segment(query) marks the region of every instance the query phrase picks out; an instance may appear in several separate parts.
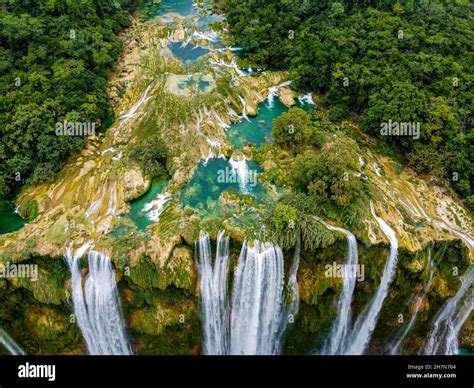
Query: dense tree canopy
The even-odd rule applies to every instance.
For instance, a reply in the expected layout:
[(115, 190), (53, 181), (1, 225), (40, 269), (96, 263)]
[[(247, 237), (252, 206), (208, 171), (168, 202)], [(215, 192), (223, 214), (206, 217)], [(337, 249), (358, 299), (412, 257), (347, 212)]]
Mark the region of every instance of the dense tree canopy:
[(289, 148), (307, 145), (311, 140), (311, 136), (312, 132), (311, 127), (311, 118), (309, 114), (300, 108), (293, 108), (284, 113), (273, 122), (272, 134), (276, 144), (282, 147)]
[(140, 166), (143, 172), (148, 176), (152, 178), (159, 177), (167, 174), (166, 163), (168, 155), (168, 151), (165, 143), (159, 135), (154, 135), (143, 140), (138, 144), (133, 146), (130, 153), (130, 157), (136, 161)]
[(49, 178), (63, 166), (69, 155), (83, 145), (84, 136), (57, 136), (55, 130), (58, 122), (93, 123), (98, 127), (111, 113), (105, 89), (108, 72), (121, 52), (121, 43), (116, 34), (129, 24), (129, 10), (135, 6), (135, 0), (2, 0), (0, 6), (0, 194), (9, 193), (17, 187)]
[[(474, 57), (472, 48), (474, 43), (474, 4), (467, 0), (338, 0), (218, 0), (217, 4), (225, 13), (239, 44), (244, 47), (247, 59), (260, 65), (266, 65), (289, 70), (294, 83), (299, 89), (319, 92), (325, 96), (324, 101), (330, 109), (330, 119), (351, 118), (359, 122), (363, 130), (379, 137), (406, 155), (409, 163), (420, 172), (433, 173), (450, 181), (456, 190), (474, 205), (474, 134), (472, 130), (472, 116), (474, 101)], [(420, 123), (420, 136), (381, 136), (381, 124), (389, 120), (401, 123)]]

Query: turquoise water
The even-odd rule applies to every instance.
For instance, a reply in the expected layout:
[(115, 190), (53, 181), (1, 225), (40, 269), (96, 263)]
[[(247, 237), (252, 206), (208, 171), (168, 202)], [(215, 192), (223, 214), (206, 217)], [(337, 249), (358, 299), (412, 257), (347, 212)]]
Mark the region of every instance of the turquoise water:
[(182, 42), (173, 42), (168, 45), (173, 54), (180, 60), (184, 62), (184, 61), (195, 60), (204, 55), (210, 52), (210, 50), (195, 45), (190, 43), (183, 47)]
[(176, 13), (182, 16), (189, 16), (197, 14), (197, 8), (193, 6), (193, 0), (163, 0), (159, 3), (155, 3), (151, 0), (143, 0), (141, 7), (141, 11), (145, 16), (146, 20), (152, 19), (158, 16), (162, 16), (168, 13)]
[(474, 355), (474, 352), (469, 349), (460, 347), (458, 350), (458, 354), (461, 355)]
[[(206, 29), (213, 23), (219, 22), (223, 20), (223, 16), (209, 14), (205, 15), (199, 14), (198, 8), (193, 6), (193, 0), (163, 0), (159, 3), (155, 3), (151, 0), (145, 0), (140, 3), (139, 12), (143, 16), (145, 20), (149, 20), (169, 14), (177, 14), (182, 17), (190, 17), (194, 18), (197, 17), (197, 22), (196, 24), (200, 30)], [(201, 8), (207, 14), (209, 8), (205, 3)]]
[[(193, 177), (183, 191), (181, 199), (184, 207), (189, 206), (196, 209), (200, 214), (208, 216), (219, 216), (225, 210), (222, 205), (218, 200), (220, 196), (224, 191), (229, 190), (242, 194), (241, 187), (232, 172), (233, 171), (228, 160), (220, 158), (214, 158), (209, 160), (207, 164), (201, 161)], [(265, 197), (265, 189), (258, 183), (258, 179), (247, 184), (247, 194), (259, 199)], [(247, 161), (247, 166), (252, 173), (259, 173), (263, 171), (261, 167), (254, 161)]]
[(199, 91), (204, 91), (210, 86), (210, 82), (206, 80), (203, 79), (202, 76), (196, 79), (196, 78), (191, 75), (187, 78), (189, 79), (184, 80), (178, 84), (179, 89), (184, 90), (196, 86)]
[(202, 79), (199, 79), (198, 84), (198, 89), (199, 91), (203, 91), (207, 89), (208, 86), (209, 88), (210, 82)]
[(25, 225), (25, 221), (15, 212), (15, 205), (11, 202), (3, 198), (0, 198), (0, 234), (8, 233), (13, 232), (21, 228)]
[(128, 217), (136, 224), (139, 229), (145, 229), (149, 225), (153, 224), (155, 222), (148, 218), (145, 212), (143, 212), (143, 209), (146, 204), (156, 199), (157, 195), (161, 193), (168, 183), (167, 179), (157, 179), (152, 181), (151, 186), (147, 193), (137, 199), (130, 202), (131, 208)]
[(286, 106), (282, 104), (278, 97), (275, 97), (271, 108), (267, 99), (259, 105), (258, 115), (254, 117), (249, 117), (249, 121), (244, 118), (239, 123), (232, 125), (228, 128), (228, 136), (231, 143), (238, 147), (242, 147), (250, 143), (254, 144), (258, 147), (265, 143), (269, 142), (271, 135), (273, 124), (273, 120), (289, 109)]

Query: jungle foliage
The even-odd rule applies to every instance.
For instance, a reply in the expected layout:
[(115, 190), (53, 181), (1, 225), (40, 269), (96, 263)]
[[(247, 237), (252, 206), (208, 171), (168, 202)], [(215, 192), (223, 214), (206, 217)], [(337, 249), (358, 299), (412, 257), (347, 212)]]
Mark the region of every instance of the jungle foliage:
[[(474, 57), (473, 53), (474, 31), (474, 4), (466, 0), (449, 1), (440, 0), (216, 0), (217, 7), (224, 11), (237, 41), (245, 50), (245, 59), (261, 66), (270, 66), (290, 71), (290, 77), (298, 89), (317, 92), (323, 95), (333, 121), (345, 118), (356, 120), (364, 131), (377, 137), (406, 156), (407, 163), (420, 172), (433, 174), (447, 181), (474, 207), (474, 132), (472, 128), (472, 115), (474, 104)], [(381, 124), (390, 120), (397, 122), (418, 122), (422, 128), (419, 140), (411, 136), (381, 136)]]
[(58, 122), (93, 123), (99, 129), (103, 122), (112, 115), (105, 89), (108, 73), (122, 51), (122, 45), (117, 35), (121, 30), (129, 25), (129, 13), (136, 5), (137, 0), (0, 0), (0, 194), (7, 194), (24, 185), (50, 179), (67, 161), (67, 157), (84, 145), (85, 136), (58, 136), (55, 131)]

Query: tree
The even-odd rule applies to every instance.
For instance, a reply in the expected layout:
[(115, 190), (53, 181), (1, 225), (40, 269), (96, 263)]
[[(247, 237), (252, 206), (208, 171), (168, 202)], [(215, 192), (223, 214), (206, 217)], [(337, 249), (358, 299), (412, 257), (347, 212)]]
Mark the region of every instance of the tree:
[(313, 129), (312, 126), (310, 114), (299, 108), (291, 108), (289, 111), (284, 113), (279, 117), (274, 120), (273, 125), (272, 134), (276, 144), (284, 148), (293, 148), (308, 145), (310, 141)]
[(357, 145), (353, 140), (345, 137), (339, 137), (334, 140), (329, 141), (319, 152), (309, 151), (297, 157), (292, 176), (294, 184), (297, 189), (310, 195), (315, 204), (321, 205), (333, 203), (340, 207), (346, 207), (360, 195), (362, 190), (362, 185), (360, 179), (354, 176), (354, 172), (358, 170)]
[(161, 176), (167, 173), (166, 167), (165, 167), (168, 154), (166, 146), (164, 142), (159, 135), (153, 135), (132, 148), (129, 156), (138, 163), (145, 174), (152, 178)]

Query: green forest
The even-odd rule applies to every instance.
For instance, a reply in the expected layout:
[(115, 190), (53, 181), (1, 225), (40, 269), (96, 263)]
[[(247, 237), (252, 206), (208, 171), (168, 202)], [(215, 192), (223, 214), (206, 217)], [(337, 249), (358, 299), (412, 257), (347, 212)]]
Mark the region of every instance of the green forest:
[(137, 0), (0, 0), (0, 195), (11, 194), (22, 186), (50, 179), (66, 162), (69, 155), (83, 147), (85, 136), (57, 136), (55, 132), (57, 122), (94, 123), (98, 132), (112, 113), (105, 88), (108, 74), (122, 51), (122, 44), (117, 34), (130, 24), (129, 14), (136, 6)]
[[(216, 7), (225, 13), (237, 43), (245, 49), (244, 62), (288, 70), (294, 86), (297, 90), (315, 91), (321, 95), (333, 121), (351, 119), (358, 123), (363, 131), (379, 137), (382, 150), (402, 155), (406, 163), (421, 173), (431, 174), (449, 184), (474, 208), (474, 135), (472, 128), (474, 69), (473, 47), (474, 41), (474, 4), (468, 1), (418, 0), (397, 1), (393, 0), (218, 0)], [(381, 122), (420, 122), (420, 138), (405, 136), (380, 136)]]

